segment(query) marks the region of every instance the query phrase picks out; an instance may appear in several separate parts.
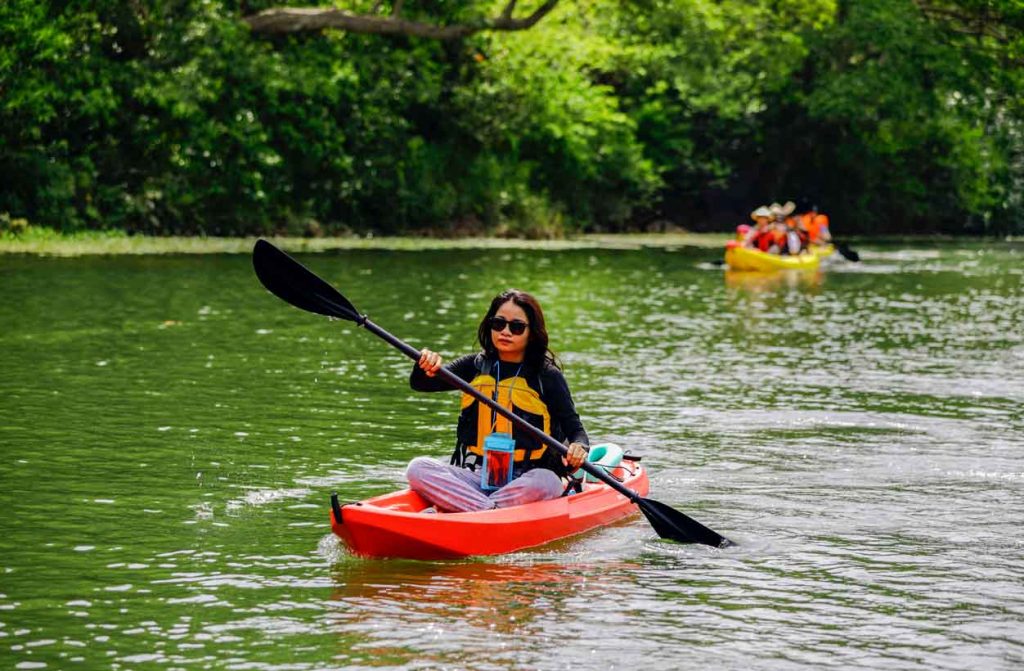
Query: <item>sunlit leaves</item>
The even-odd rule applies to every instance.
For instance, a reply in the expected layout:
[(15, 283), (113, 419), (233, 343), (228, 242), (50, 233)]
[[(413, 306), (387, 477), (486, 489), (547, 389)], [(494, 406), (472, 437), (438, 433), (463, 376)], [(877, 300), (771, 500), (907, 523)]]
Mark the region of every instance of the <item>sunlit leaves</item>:
[[(235, 0), (7, 0), (0, 10), (0, 211), (57, 227), (117, 227), (137, 231), (205, 233), (459, 230), (546, 235), (575, 230), (624, 228), (659, 218), (690, 225), (727, 210), (744, 211), (757, 199), (805, 198), (824, 206), (844, 230), (1024, 230), (1024, 8), (1012, 0), (564, 0), (534, 28), (520, 33), (479, 33), (461, 42), (327, 32), (293, 37), (254, 37), (240, 18), (244, 6)], [(403, 16), (443, 24), (499, 14), (503, 0), (430, 0), (404, 4)], [(393, 3), (355, 0), (337, 5), (354, 12), (390, 13)], [(281, 3), (248, 0), (246, 14)], [(540, 0), (517, 5), (517, 14), (530, 12)], [(715, 201), (719, 211), (694, 206)]]

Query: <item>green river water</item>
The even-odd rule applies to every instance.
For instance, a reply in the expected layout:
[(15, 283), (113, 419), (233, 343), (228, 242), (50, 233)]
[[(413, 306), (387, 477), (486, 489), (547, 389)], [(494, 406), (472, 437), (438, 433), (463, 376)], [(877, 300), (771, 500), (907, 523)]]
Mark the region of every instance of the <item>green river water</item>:
[(860, 265), (838, 260), (819, 274), (762, 276), (724, 273), (707, 249), (354, 251), (299, 256), (381, 325), (407, 341), (451, 356), (472, 350), (475, 327), (493, 294), (510, 285), (535, 292), (545, 306), (550, 332), (592, 440), (612, 440), (643, 456), (652, 478), (652, 495), (740, 543), (727, 551), (662, 542), (640, 514), (614, 526), (513, 555), (447, 562), (365, 560), (348, 555), (329, 532), (328, 496), (356, 500), (401, 487), (405, 463), (418, 454), (447, 457), (453, 446), (456, 394), (417, 395), (408, 388), (409, 360), (356, 326), (299, 312), (262, 290), (245, 255), (50, 258), (0, 255), (0, 492), (0, 669), (561, 669), (579, 665), (594, 669), (1020, 669), (1024, 657), (1024, 248), (1007, 243), (864, 246)]

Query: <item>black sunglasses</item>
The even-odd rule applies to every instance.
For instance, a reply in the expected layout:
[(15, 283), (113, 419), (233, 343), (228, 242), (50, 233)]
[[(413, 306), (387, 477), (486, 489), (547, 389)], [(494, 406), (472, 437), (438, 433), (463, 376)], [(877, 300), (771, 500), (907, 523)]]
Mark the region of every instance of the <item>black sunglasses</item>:
[(514, 320), (510, 321), (502, 317), (495, 317), (490, 318), (490, 326), (493, 331), (500, 332), (504, 330), (507, 326), (513, 335), (522, 335), (528, 326), (528, 323), (520, 320)]

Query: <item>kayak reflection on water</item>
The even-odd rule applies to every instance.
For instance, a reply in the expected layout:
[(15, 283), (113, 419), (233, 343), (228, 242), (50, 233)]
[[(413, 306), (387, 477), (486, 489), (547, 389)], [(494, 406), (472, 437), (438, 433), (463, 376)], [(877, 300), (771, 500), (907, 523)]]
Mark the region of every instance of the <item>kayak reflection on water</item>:
[(727, 269), (724, 274), (725, 283), (727, 287), (743, 290), (752, 293), (770, 292), (782, 289), (796, 289), (816, 291), (824, 285), (825, 274), (816, 268), (807, 270), (755, 271), (739, 271)]
[(382, 606), (392, 604), (402, 612), (391, 612), (393, 617), (411, 616), (412, 620), (428, 616), (443, 622), (457, 617), (459, 626), (469, 625), (504, 633), (515, 633), (539, 616), (547, 617), (555, 610), (571, 608), (571, 602), (588, 593), (621, 591), (623, 580), (635, 567), (625, 562), (614, 562), (588, 566), (523, 562), (521, 555), (516, 563), (455, 562), (441, 563), (392, 560), (388, 561), (343, 561), (332, 567), (331, 578), (335, 585), (331, 599), (349, 602), (344, 611), (351, 612), (354, 604), (370, 619), (377, 617)]

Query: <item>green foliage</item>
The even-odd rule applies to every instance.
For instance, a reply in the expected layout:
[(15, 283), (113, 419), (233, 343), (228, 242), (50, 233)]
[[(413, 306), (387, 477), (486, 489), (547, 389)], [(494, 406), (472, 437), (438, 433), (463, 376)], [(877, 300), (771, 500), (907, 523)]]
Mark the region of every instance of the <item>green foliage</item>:
[(692, 201), (709, 188), (725, 188), (735, 179), (737, 163), (750, 154), (760, 154), (766, 107), (771, 96), (787, 86), (790, 75), (800, 67), (808, 52), (803, 33), (828, 27), (835, 9), (833, 0), (806, 0), (802, 2), (750, 2), (746, 0), (693, 0), (689, 2), (650, 0), (628, 4), (619, 12), (605, 6), (602, 13), (609, 17), (607, 30), (624, 45), (609, 76), (619, 84), (623, 101), (637, 120), (645, 149), (665, 175), (667, 189), (663, 195), (677, 200)]
[[(462, 43), (338, 33), (269, 38), (251, 36), (240, 15), (277, 4), (270, 0), (240, 3), (233, 0), (6, 0), (0, 11), (0, 213), (65, 231), (110, 229), (165, 234), (480, 233), (552, 238), (578, 230), (625, 230), (663, 219), (687, 226), (731, 226), (753, 206), (769, 200), (801, 199), (830, 213), (839, 231), (1024, 232), (1024, 7), (1014, 0), (679, 0), (567, 0), (533, 29), (514, 33), (480, 33)], [(497, 15), (504, 3), (462, 0), (454, 3), (416, 2), (405, 7), (409, 19), (449, 23)], [(347, 8), (368, 13), (377, 3), (359, 0)]]
[[(806, 116), (804, 137), (833, 149), (812, 151), (844, 180), (821, 180), (821, 194), (869, 230), (900, 230), (987, 231), (1004, 228), (1012, 211), (1004, 189), (1012, 178), (1011, 156), (1021, 151), (1020, 134), (1014, 139), (1013, 127), (1019, 128), (1020, 117), (1007, 106), (1006, 70), (986, 52), (963, 48), (950, 25), (921, 19), (920, 8), (911, 1), (869, 0), (850, 4), (833, 30), (819, 40), (812, 55), (814, 77), (800, 83), (801, 95), (780, 96), (779, 107), (787, 110), (798, 105)], [(793, 175), (807, 180), (809, 171), (796, 169)]]
[(500, 201), (491, 203), (491, 210), (499, 213), (513, 207), (512, 218), (521, 220), (525, 214), (514, 211), (523, 207), (529, 193), (553, 203), (578, 227), (619, 228), (627, 224), (637, 208), (645, 205), (661, 182), (637, 137), (635, 120), (621, 110), (613, 88), (593, 81), (593, 69), (606, 43), (569, 26), (553, 22), (524, 33), (494, 36), (482, 50), (487, 54), (471, 78), (454, 96), (455, 115), (462, 133), (494, 156), (491, 164), (499, 167), (508, 188), (499, 193)]

